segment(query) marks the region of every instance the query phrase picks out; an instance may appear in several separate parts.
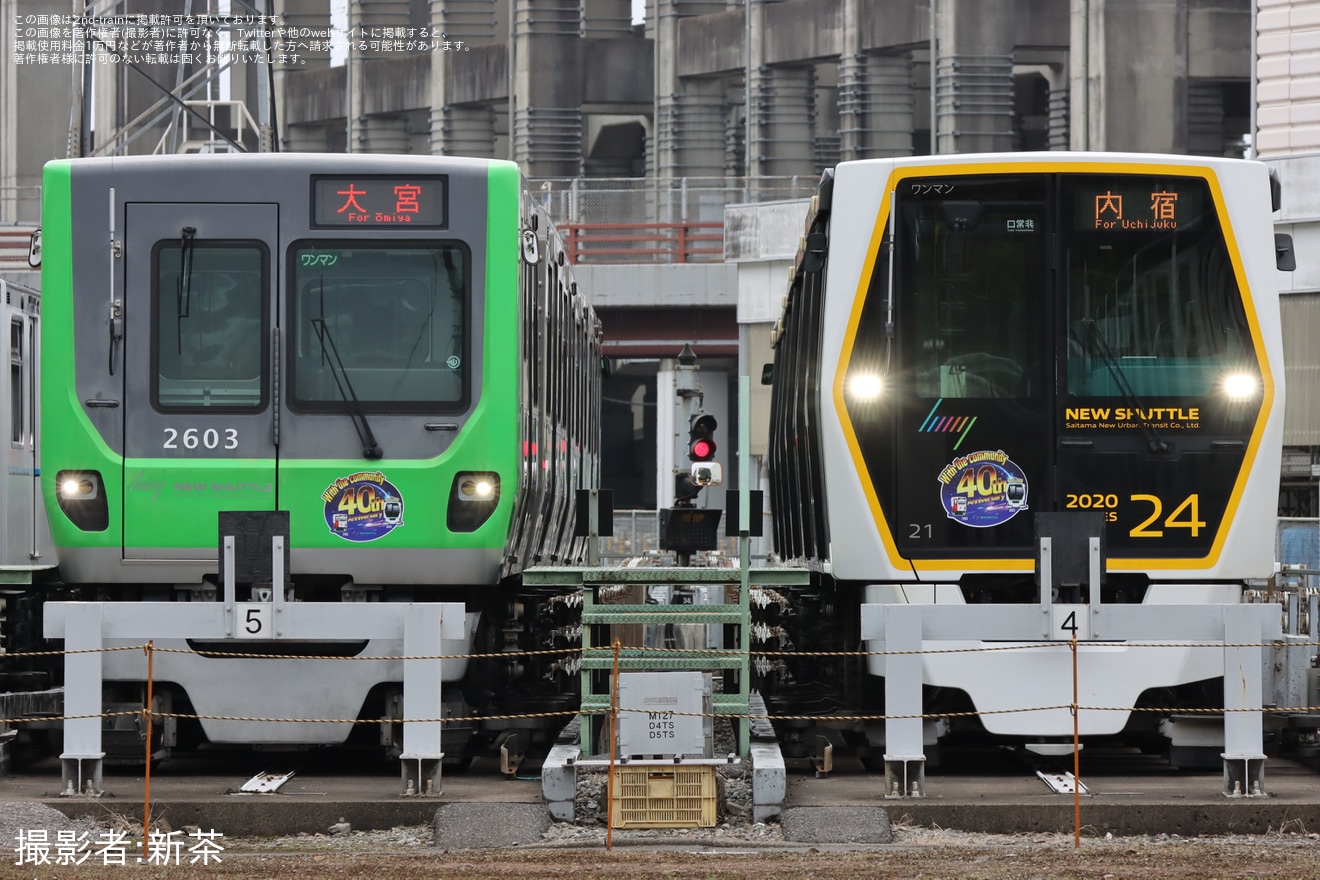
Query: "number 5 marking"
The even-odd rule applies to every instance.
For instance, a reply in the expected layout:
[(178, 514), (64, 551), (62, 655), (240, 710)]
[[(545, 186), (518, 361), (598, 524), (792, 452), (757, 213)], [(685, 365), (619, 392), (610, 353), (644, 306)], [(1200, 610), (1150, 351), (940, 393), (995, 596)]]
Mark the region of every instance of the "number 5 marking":
[(235, 603), (234, 638), (269, 638), (273, 605), (269, 603)]

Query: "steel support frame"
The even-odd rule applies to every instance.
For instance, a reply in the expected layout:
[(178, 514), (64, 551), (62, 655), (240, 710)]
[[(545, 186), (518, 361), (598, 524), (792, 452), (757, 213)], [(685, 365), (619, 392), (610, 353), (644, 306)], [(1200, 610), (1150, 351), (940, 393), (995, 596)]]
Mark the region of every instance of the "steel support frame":
[[(272, 539), (274, 586), (269, 606), (272, 640), (380, 639), (397, 641), (403, 664), (403, 752), (400, 756), (403, 794), (440, 794), (442, 712), (441, 693), (442, 640), (462, 640), (465, 635), (465, 606), (461, 603), (343, 603), (285, 602), (282, 536)], [(222, 538), (227, 563), (223, 602), (54, 602), (45, 604), (44, 637), (65, 642), (64, 740), (61, 788), (64, 794), (100, 795), (104, 754), (102, 746), (102, 649), (109, 643), (180, 639), (245, 642), (235, 637), (234, 538)]]
[[(1224, 795), (1232, 797), (1264, 796), (1263, 705), (1264, 645), (1282, 638), (1282, 624), (1278, 607), (1272, 604), (1104, 605), (1096, 601), (1084, 606), (1055, 606), (1061, 609), (1085, 609), (1090, 641), (1173, 641), (1218, 642), (1224, 645), (1225, 691)], [(863, 604), (861, 638), (872, 643), (870, 649), (887, 651), (885, 680), (886, 796), (923, 796), (925, 791), (922, 725), (922, 648), (925, 641), (1040, 641), (1056, 611), (1048, 602), (1048, 580), (1043, 578), (1041, 605), (969, 605)]]
[[(750, 716), (750, 592), (753, 588), (809, 584), (810, 573), (802, 568), (751, 568), (744, 564), (738, 568), (605, 568), (535, 567), (524, 570), (525, 584), (583, 590), (583, 713), (579, 743), (589, 750), (610, 706), (609, 694), (592, 692), (590, 671), (612, 669), (612, 659), (605, 646), (592, 644), (590, 626), (600, 624), (737, 624), (741, 632), (739, 649), (675, 651), (659, 651), (643, 648), (623, 648), (620, 655), (620, 671), (671, 670), (737, 670), (743, 683), (737, 692), (714, 695), (715, 713), (743, 718)], [(595, 589), (608, 585), (740, 585), (738, 604), (688, 605), (661, 605), (603, 604), (595, 602)], [(739, 756), (749, 755), (749, 724), (742, 723), (739, 732)], [(750, 560), (749, 553), (743, 552), (743, 560)]]

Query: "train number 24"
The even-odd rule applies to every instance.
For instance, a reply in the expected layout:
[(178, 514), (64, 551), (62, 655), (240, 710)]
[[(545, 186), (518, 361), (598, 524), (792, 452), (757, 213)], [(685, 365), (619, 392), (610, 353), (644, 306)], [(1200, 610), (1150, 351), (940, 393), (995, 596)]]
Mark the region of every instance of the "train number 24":
[[(1206, 528), (1206, 523), (1199, 518), (1199, 494), (1193, 493), (1176, 506), (1162, 521), (1162, 526), (1166, 529), (1183, 528), (1188, 529), (1192, 537), (1197, 537), (1201, 528)], [(1150, 504), (1152, 509), (1148, 517), (1128, 532), (1129, 536), (1136, 538), (1161, 538), (1164, 533), (1163, 529), (1151, 528), (1164, 513), (1164, 502), (1160, 497), (1148, 494), (1132, 494), (1130, 501)], [(1066, 497), (1066, 508), (1117, 508), (1117, 498), (1114, 494), (1104, 495), (1075, 494), (1069, 493)]]
[[(1195, 492), (1182, 501), (1163, 521), (1164, 528), (1189, 528), (1191, 537), (1197, 537), (1201, 528), (1207, 524), (1199, 519), (1199, 497)], [(1153, 509), (1149, 517), (1128, 533), (1132, 537), (1163, 537), (1163, 531), (1149, 528), (1163, 513), (1163, 504), (1158, 496), (1143, 494), (1133, 494), (1130, 500), (1150, 503)]]

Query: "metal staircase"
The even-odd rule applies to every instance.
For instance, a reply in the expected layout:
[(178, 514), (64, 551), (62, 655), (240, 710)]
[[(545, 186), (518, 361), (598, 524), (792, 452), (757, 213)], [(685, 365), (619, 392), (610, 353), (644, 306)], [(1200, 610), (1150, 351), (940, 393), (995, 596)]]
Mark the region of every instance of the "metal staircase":
[[(622, 646), (619, 657), (619, 671), (672, 671), (733, 672), (725, 681), (726, 692), (713, 694), (713, 711), (718, 715), (736, 716), (739, 754), (746, 757), (749, 749), (750, 641), (750, 597), (752, 587), (807, 583), (808, 572), (797, 569), (752, 569), (744, 563), (737, 568), (534, 568), (523, 573), (526, 583), (583, 590), (582, 623), (582, 721), (580, 743), (589, 752), (599, 729), (598, 725), (611, 708), (609, 677), (614, 661), (610, 648), (609, 627), (633, 624), (661, 627), (672, 625), (725, 625), (724, 649)], [(696, 586), (723, 588), (725, 604), (695, 605), (618, 604), (600, 601), (599, 591), (607, 587)], [(736, 591), (736, 598), (730, 601), (730, 593)]]
[[(615, 626), (724, 625), (723, 648), (674, 648), (631, 645), (620, 647), (619, 672), (699, 671), (733, 673), (725, 678), (725, 692), (712, 694), (713, 713), (734, 717), (740, 757), (749, 755), (751, 718), (751, 596), (753, 588), (808, 585), (811, 573), (801, 568), (751, 568), (748, 493), (739, 491), (739, 562), (737, 567), (583, 567), (536, 567), (523, 571), (525, 584), (582, 590), (581, 719), (579, 745), (589, 754), (596, 742), (600, 724), (611, 708), (610, 679), (615, 663), (609, 634)], [(601, 591), (611, 587), (638, 588), (644, 595), (651, 586), (707, 586), (723, 592), (722, 604), (619, 604), (601, 600)], [(739, 447), (749, 449), (748, 417), (749, 379), (741, 376), (739, 398), (741, 402)], [(598, 563), (598, 514), (594, 502), (589, 505), (588, 562)], [(740, 486), (748, 485), (747, 456), (740, 456)]]

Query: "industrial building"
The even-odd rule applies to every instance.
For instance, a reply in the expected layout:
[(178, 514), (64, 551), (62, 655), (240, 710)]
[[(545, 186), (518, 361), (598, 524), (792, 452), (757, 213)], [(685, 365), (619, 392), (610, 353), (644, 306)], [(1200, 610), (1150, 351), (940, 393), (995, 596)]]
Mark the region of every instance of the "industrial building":
[[(1319, 212), (1303, 155), (1320, 149), (1320, 3), (1313, 0), (761, 0), (728, 3), (693, 0), (477, 0), (122, 0), (89, 4), (79, 20), (64, 0), (0, 0), (4, 68), (0, 98), (0, 269), (6, 278), (33, 283), (25, 263), (28, 231), (38, 222), (40, 169), (49, 158), (77, 155), (262, 149), (463, 155), (514, 159), (537, 181), (537, 191), (568, 231), (584, 284), (602, 317), (615, 370), (606, 390), (606, 480), (620, 508), (654, 509), (668, 504), (656, 412), (672, 402), (672, 361), (685, 341), (697, 352), (710, 409), (733, 438), (735, 375), (759, 372), (800, 228), (800, 206), (824, 168), (846, 159), (938, 153), (1037, 150), (1114, 150), (1263, 158), (1276, 163), (1285, 188), (1283, 215), (1302, 255)], [(1320, 406), (1308, 383), (1320, 366), (1309, 325), (1320, 322), (1320, 269), (1299, 265), (1283, 307), (1289, 338), (1288, 457), (1283, 478), (1286, 513), (1317, 514), (1312, 464), (1320, 462)]]

